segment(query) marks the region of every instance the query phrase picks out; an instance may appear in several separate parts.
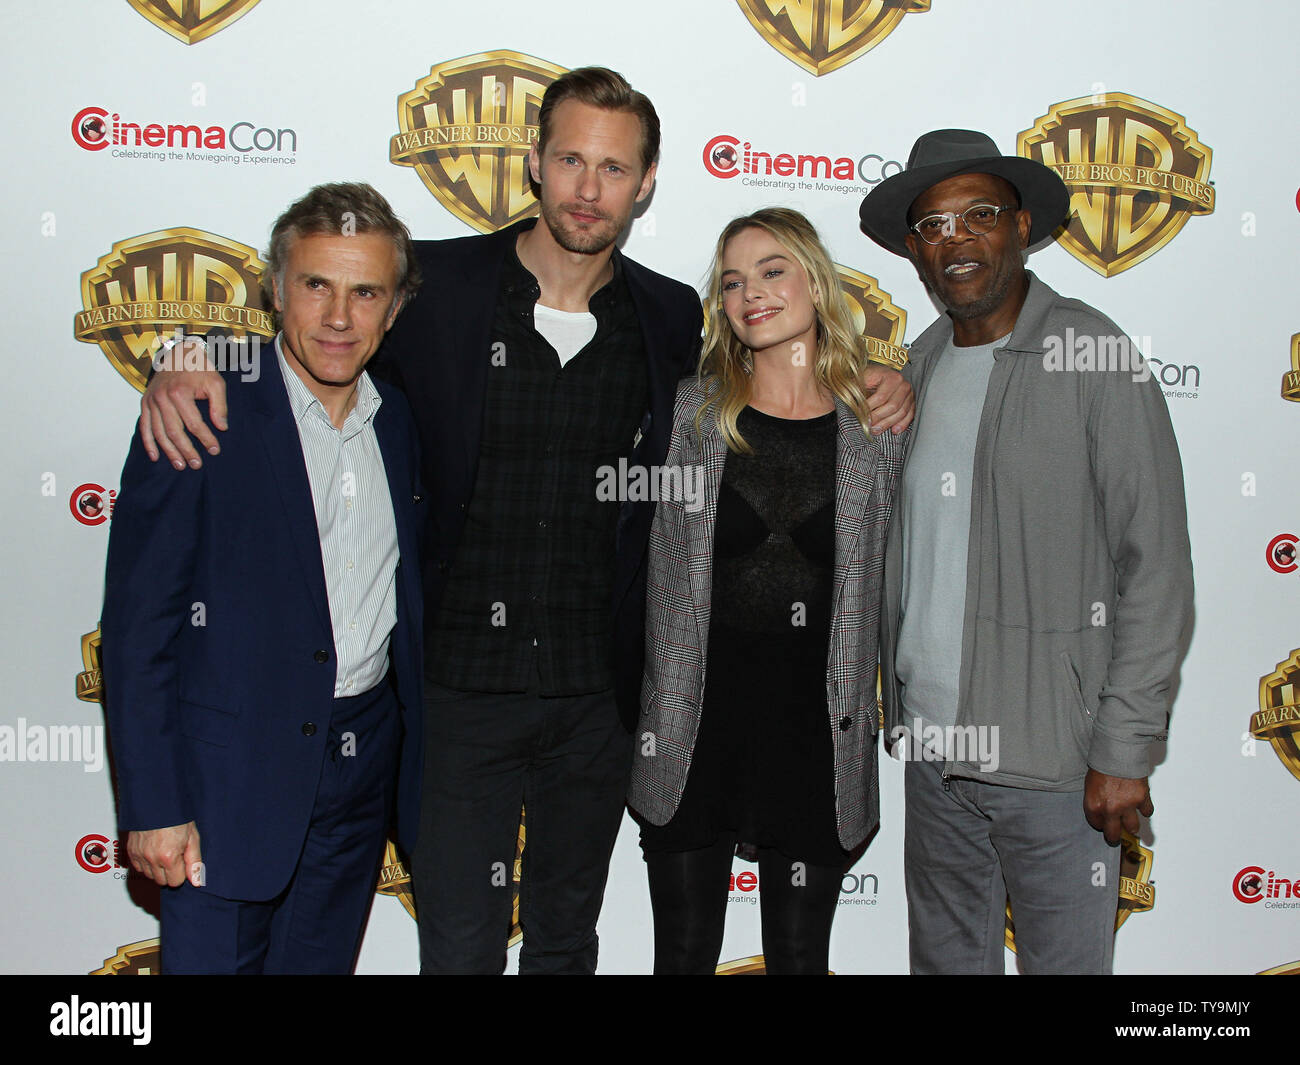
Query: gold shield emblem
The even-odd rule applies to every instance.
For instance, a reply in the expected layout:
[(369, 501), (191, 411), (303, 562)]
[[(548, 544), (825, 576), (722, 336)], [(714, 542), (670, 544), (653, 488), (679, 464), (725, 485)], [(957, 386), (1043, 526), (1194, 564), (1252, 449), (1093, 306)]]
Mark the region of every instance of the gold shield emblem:
[(553, 81), (566, 72), (565, 68), (514, 51), (493, 51), (438, 64), (397, 102), (399, 132), (390, 139), (389, 159), (392, 164), (413, 167), (428, 190), (452, 213), (479, 232), (491, 232), (537, 213), (538, 203), (533, 193), (526, 158), (538, 136), (538, 117), (542, 96)]
[(715, 975), (766, 975), (765, 960), (764, 955), (757, 955), (719, 963), (716, 967)]
[(1271, 673), (1261, 678), (1259, 688), (1259, 710), (1251, 715), (1250, 735), (1268, 741), (1284, 765), (1296, 778), (1300, 780), (1300, 649), (1296, 649)]
[(738, 0), (739, 6), (754, 27), (772, 47), (816, 77), (831, 72), (859, 58), (891, 33), (907, 14), (929, 12), (930, 0)]
[(76, 696), (79, 700), (91, 702), (102, 702), (102, 675), (100, 651), (101, 643), (101, 632), (98, 626), (94, 631), (83, 635), (81, 639), (81, 648), (84, 670), (76, 675)]
[(1071, 195), (1069, 220), (1059, 239), (1067, 251), (1104, 277), (1111, 277), (1145, 260), (1173, 240), (1192, 214), (1208, 214), (1214, 210), (1215, 191), (1209, 180), (1212, 150), (1201, 143), (1182, 115), (1125, 93), (1108, 93), (1057, 103), (1029, 129), (1018, 134), (1017, 154), (1049, 166), (1062, 177)]
[(127, 0), (132, 7), (151, 22), (185, 44), (192, 45), (219, 32), (251, 10), (260, 0)]
[(849, 304), (853, 317), (855, 330), (863, 339), (868, 359), (901, 370), (908, 360), (907, 350), (902, 344), (906, 329), (906, 312), (894, 305), (889, 294), (881, 289), (876, 279), (846, 266), (835, 264), (841, 288)]
[(79, 341), (98, 344), (116, 370), (139, 391), (145, 390), (151, 360), (162, 340), (173, 335), (178, 328), (187, 333), (217, 333), (241, 339), (251, 334), (269, 338), (276, 334), (271, 313), (264, 305), (261, 283), (265, 265), (254, 249), (227, 238), (185, 226), (136, 236), (116, 243), (92, 268), (81, 275), (82, 308), (74, 317), (74, 336)]
[(1284, 374), (1282, 381), (1281, 394), (1284, 399), (1295, 402), (1300, 402), (1300, 332), (1291, 337), (1291, 369)]
[[(1119, 841), (1121, 846), (1118, 895), (1115, 929), (1119, 929), (1131, 913), (1149, 911), (1155, 906), (1155, 886), (1149, 881), (1153, 862), (1153, 852), (1141, 844), (1136, 838), (1125, 832)], [(1014, 924), (1011, 905), (1008, 901), (1006, 913), (1005, 944), (1015, 951)]]
[(157, 937), (125, 945), (119, 948), (114, 955), (106, 959), (101, 967), (90, 972), (89, 975), (156, 975), (160, 973), (160, 941)]
[[(410, 916), (416, 918), (416, 906), (409, 873), (399, 855), (395, 844), (388, 841), (377, 887), (377, 894), (397, 897)], [(525, 840), (524, 812), (521, 807), (521, 814), (515, 854), (511, 874), (512, 906), (507, 946), (512, 946), (521, 941), (522, 933), (519, 917), (519, 888), (521, 876), (522, 856)]]

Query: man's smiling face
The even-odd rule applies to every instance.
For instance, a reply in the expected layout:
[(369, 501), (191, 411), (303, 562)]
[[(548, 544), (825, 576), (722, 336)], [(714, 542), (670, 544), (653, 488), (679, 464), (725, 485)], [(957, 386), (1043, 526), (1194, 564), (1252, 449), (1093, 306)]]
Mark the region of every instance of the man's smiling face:
[[(1032, 222), (1027, 210), (1002, 211), (993, 230), (983, 235), (973, 235), (959, 216), (951, 235), (935, 246), (924, 242), (914, 233), (908, 233), (907, 245), (924, 283), (944, 305), (961, 334), (982, 337), (991, 332), (987, 339), (966, 339), (963, 343), (984, 343), (1009, 333), (1022, 305), (1027, 284), (1022, 258)], [(935, 213), (950, 212), (960, 215), (974, 205), (1013, 206), (1019, 201), (1014, 188), (1005, 180), (990, 174), (974, 173), (953, 176), (931, 187), (914, 201), (908, 219), (913, 222)]]

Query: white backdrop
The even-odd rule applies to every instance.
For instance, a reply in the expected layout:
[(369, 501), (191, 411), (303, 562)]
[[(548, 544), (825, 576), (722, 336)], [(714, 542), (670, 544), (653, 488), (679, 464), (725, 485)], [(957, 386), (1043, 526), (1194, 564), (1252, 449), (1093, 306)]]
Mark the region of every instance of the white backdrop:
[[(1294, 826), (1300, 783), (1267, 742), (1248, 739), (1263, 679), (1300, 646), (1295, 614), (1300, 573), (1266, 563), (1267, 546), (1278, 534), (1300, 532), (1293, 471), (1300, 408), (1278, 394), (1300, 320), (1293, 293), (1300, 171), (1293, 110), (1299, 86), (1292, 46), (1300, 19), (1283, 0), (1246, 5), (1200, 0), (923, 0), (865, 54), (817, 77), (780, 52), (732, 0), (594, 6), (568, 1), (429, 5), (418, 0), (209, 3), (202, 8), (246, 7), (240, 18), (193, 45), (172, 37), (125, 0), (6, 3), (0, 13), (0, 52), (8, 103), (3, 306), (8, 387), (3, 394), (6, 589), (0, 646), (7, 686), (0, 707), (0, 784), (7, 842), (0, 900), (8, 971), (90, 973), (136, 942), (146, 969), (157, 922), (138, 901), (149, 893), (113, 866), (114, 813), (111, 780), (102, 759), (101, 706), (77, 697), (82, 637), (98, 627), (107, 526), (74, 518), (73, 495), (106, 498), (117, 485), (139, 397), (98, 344), (76, 340), (84, 274), (130, 237), (185, 227), (264, 251), (270, 221), (312, 183), (364, 179), (385, 193), (419, 238), (473, 232), (389, 153), (401, 96), (449, 60), (508, 50), (564, 69), (596, 62), (619, 70), (656, 102), (665, 130), (657, 189), (625, 242), (632, 258), (694, 284), (701, 280), (715, 235), (729, 218), (775, 202), (803, 210), (819, 227), (838, 263), (872, 277), (906, 314), (908, 341), (936, 316), (910, 264), (875, 247), (856, 228), (861, 193), (928, 128), (982, 128), (1006, 151), (1056, 104), (1092, 96), (1098, 108), (1130, 97), (1181, 116), (1209, 153), (1216, 200), (1149, 258), (1107, 278), (1058, 245), (1038, 251), (1029, 263), (1052, 287), (1100, 307), (1166, 365), (1166, 390), (1184, 461), (1197, 587), (1197, 618), (1165, 748), (1151, 778), (1157, 812), (1143, 832), (1155, 905), (1130, 915), (1116, 937), (1117, 972), (1255, 972), (1300, 961), (1300, 908), (1280, 906), (1290, 891), (1249, 903), (1250, 875), (1300, 880), (1300, 848)], [(836, 972), (906, 972), (906, 918), (901, 871), (901, 765), (882, 765), (883, 829), (845, 883), (830, 956)], [(600, 929), (603, 972), (648, 972), (651, 964), (650, 907), (635, 831), (628, 819), (616, 850)], [(89, 107), (127, 123), (219, 127), (227, 138), (277, 139), (275, 151), (199, 148), (162, 159), (82, 146), (72, 130)], [(722, 134), (764, 152), (845, 157), (863, 165), (856, 180), (759, 185), (710, 172), (704, 147)], [(415, 923), (397, 898), (378, 897), (360, 960), (360, 972), (415, 972)], [(734, 891), (722, 959), (759, 955), (757, 891)], [(824, 18), (845, 7), (860, 31), (883, 4), (808, 0), (791, 8)], [(38, 762), (49, 729), (75, 726), (88, 748)]]

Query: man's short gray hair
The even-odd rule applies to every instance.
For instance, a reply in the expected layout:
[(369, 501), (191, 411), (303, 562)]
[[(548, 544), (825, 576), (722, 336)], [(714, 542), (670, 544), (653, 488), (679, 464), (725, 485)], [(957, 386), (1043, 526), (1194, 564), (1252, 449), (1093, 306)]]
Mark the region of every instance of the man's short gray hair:
[(290, 206), (276, 221), (272, 229), (267, 261), (268, 275), (282, 289), (289, 247), (296, 238), (317, 234), (346, 235), (365, 233), (385, 233), (392, 239), (398, 258), (398, 278), (396, 295), (406, 301), (421, 284), (420, 270), (408, 228), (395, 214), (385, 197), (369, 184), (348, 182), (318, 185)]

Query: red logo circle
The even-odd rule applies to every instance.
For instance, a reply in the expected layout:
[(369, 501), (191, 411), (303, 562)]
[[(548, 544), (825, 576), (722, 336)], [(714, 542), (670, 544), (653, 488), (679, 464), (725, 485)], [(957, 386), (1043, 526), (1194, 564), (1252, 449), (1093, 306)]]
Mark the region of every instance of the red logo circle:
[(1284, 533), (1276, 536), (1269, 541), (1266, 551), (1266, 560), (1271, 569), (1276, 572), (1286, 574), (1295, 572), (1300, 565), (1297, 561), (1297, 544), (1300, 543), (1300, 538), (1291, 533)]
[(93, 526), (102, 524), (108, 520), (110, 509), (110, 499), (105, 487), (92, 483), (85, 483), (74, 489), (69, 501), (70, 510), (74, 518), (84, 525)]
[(97, 834), (91, 834), (81, 838), (76, 845), (75, 854), (78, 864), (85, 870), (92, 873), (103, 873), (109, 870), (113, 863), (111, 842), (107, 837)]
[(71, 130), (74, 141), (82, 148), (89, 151), (101, 151), (110, 144), (109, 125), (107, 121), (108, 112), (98, 107), (87, 107), (78, 112), (72, 120)]
[(1261, 867), (1254, 866), (1244, 868), (1237, 873), (1232, 884), (1232, 890), (1235, 897), (1242, 903), (1251, 904), (1261, 901), (1264, 897), (1265, 890), (1264, 871)]
[(707, 171), (716, 177), (725, 179), (735, 177), (740, 171), (740, 156), (736, 147), (739, 143), (737, 138), (727, 135), (717, 135), (704, 145), (703, 156), (703, 163)]

